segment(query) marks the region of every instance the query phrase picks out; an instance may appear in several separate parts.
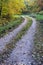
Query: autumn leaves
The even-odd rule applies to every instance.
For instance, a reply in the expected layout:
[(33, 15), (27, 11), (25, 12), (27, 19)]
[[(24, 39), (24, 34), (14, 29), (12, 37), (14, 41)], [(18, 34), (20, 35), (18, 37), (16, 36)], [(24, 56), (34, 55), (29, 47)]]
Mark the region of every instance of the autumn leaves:
[(15, 14), (20, 14), (25, 6), (24, 1), (25, 0), (11, 0), (5, 1), (7, 0), (2, 0), (1, 3), (2, 3), (0, 7), (3, 9), (0, 9), (2, 17), (3, 16), (9, 15), (12, 16)]

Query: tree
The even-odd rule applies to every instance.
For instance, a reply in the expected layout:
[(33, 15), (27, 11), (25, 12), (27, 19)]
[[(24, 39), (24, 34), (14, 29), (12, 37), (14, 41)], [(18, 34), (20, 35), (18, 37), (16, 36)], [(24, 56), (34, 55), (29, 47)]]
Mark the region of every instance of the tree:
[(34, 12), (39, 12), (40, 10), (40, 8), (38, 4), (37, 0), (28, 0), (26, 1), (27, 11), (28, 9), (29, 13)]
[(43, 9), (43, 0), (39, 0), (37, 1), (39, 6), (42, 11)]
[(0, 15), (1, 17), (2, 6), (1, 7), (2, 3), (1, 0), (0, 1)]
[(25, 8), (24, 0), (19, 1), (21, 0), (1, 0), (0, 11), (1, 13), (0, 14), (2, 17), (6, 17), (10, 16), (10, 17), (14, 15), (15, 14), (21, 14), (23, 9), (24, 8)]

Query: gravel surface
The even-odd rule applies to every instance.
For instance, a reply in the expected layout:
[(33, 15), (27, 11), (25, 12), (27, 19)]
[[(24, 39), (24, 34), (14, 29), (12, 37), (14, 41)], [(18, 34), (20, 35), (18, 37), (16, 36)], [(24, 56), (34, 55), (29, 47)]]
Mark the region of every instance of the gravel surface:
[[(6, 65), (34, 65), (31, 63), (34, 62), (32, 55), (32, 51), (34, 44), (34, 37), (36, 30), (36, 20), (33, 18), (32, 17), (33, 22), (30, 28), (27, 32), (21, 39), (22, 40), (20, 40), (16, 43), (16, 47), (15, 47), (10, 55), (10, 56), (7, 60)], [(35, 63), (33, 64), (35, 65)], [(7, 63), (8, 63), (9, 64), (7, 64)]]
[(24, 22), (20, 25), (19, 26), (19, 27), (15, 29), (11, 32), (8, 32), (10, 33), (4, 36), (5, 37), (0, 38), (0, 54), (2, 52), (5, 47), (6, 44), (10, 43), (12, 39), (16, 37), (16, 36), (22, 29), (27, 23), (27, 19), (25, 18)]

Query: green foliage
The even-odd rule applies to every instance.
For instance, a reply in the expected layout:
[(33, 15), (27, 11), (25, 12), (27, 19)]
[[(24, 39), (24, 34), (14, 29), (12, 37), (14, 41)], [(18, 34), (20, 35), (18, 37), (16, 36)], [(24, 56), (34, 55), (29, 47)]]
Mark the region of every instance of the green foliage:
[(40, 14), (36, 15), (36, 19), (39, 21), (43, 20), (43, 15), (38, 15)]

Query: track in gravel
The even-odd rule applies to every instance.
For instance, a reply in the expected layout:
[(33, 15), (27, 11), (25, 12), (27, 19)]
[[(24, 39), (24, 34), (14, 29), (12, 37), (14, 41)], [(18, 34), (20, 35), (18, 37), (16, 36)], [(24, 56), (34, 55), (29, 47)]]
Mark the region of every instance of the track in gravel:
[(25, 18), (24, 22), (20, 25), (19, 26), (19, 27), (15, 29), (11, 32), (8, 32), (10, 33), (4, 36), (5, 37), (0, 38), (0, 54), (2, 52), (5, 47), (6, 44), (10, 43), (12, 39), (16, 37), (16, 36), (22, 29), (27, 23), (27, 19)]
[[(7, 61), (6, 65), (27, 65), (31, 65), (31, 64), (33, 60), (32, 55), (32, 51), (34, 44), (34, 37), (36, 30), (36, 20), (33, 18), (32, 17), (33, 22), (30, 28), (27, 32), (28, 33), (24, 35), (21, 39), (22, 40), (19, 40), (16, 44), (16, 46), (13, 50), (10, 56), (7, 60)], [(7, 63), (8, 63), (9, 64), (7, 64)]]

